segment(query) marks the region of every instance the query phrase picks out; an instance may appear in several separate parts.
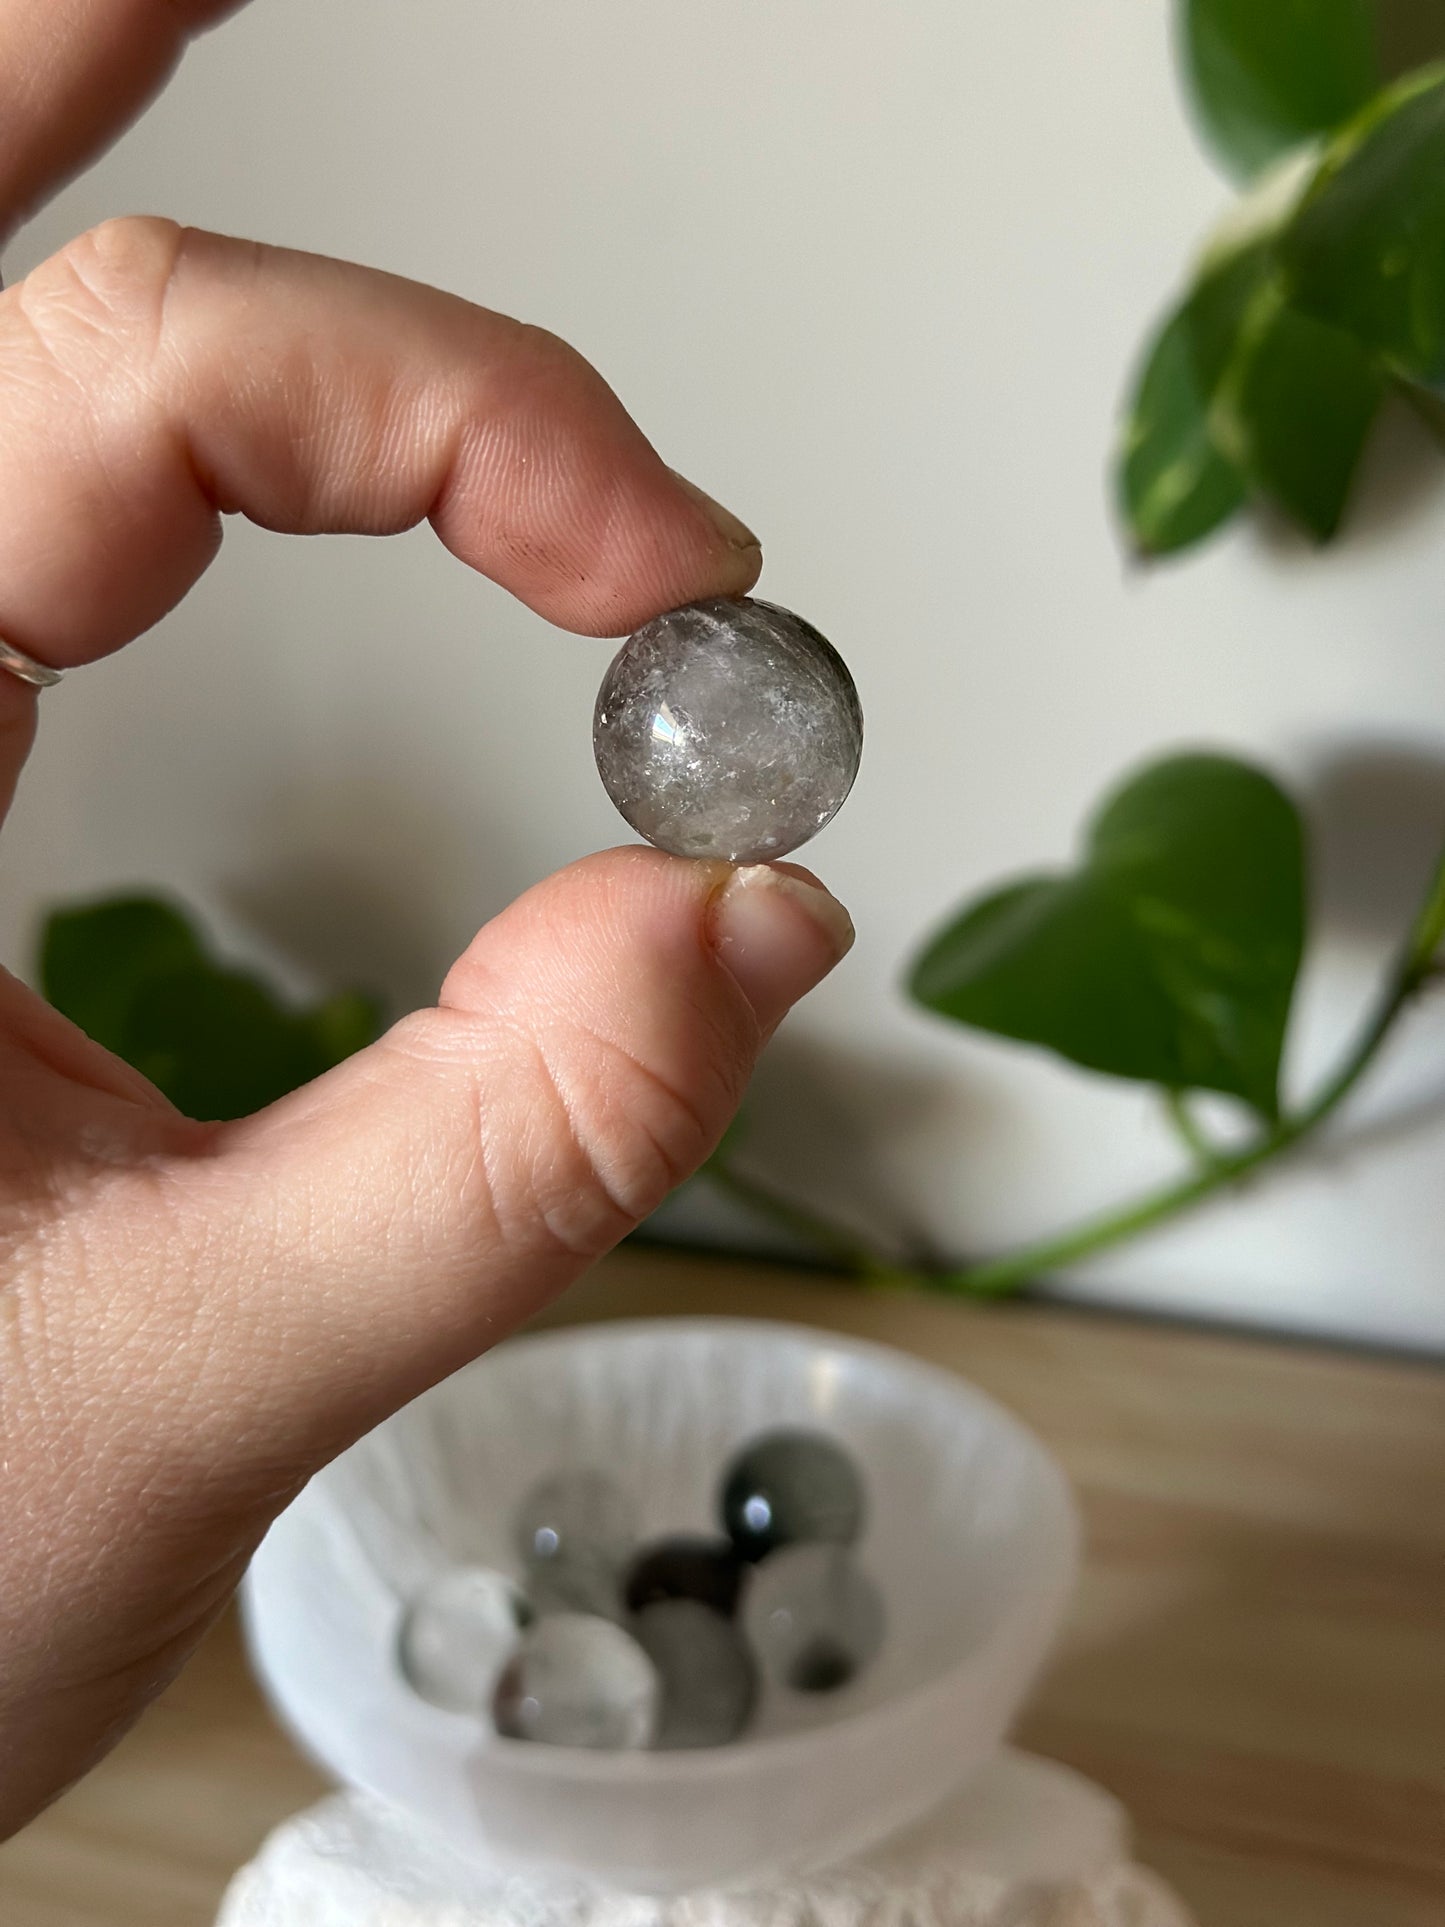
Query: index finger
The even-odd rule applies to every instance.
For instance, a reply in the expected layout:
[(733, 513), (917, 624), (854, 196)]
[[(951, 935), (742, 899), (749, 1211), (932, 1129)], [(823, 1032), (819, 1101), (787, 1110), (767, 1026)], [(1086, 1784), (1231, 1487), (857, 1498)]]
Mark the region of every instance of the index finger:
[(246, 0), (0, 0), (0, 243), (32, 212), (41, 200), (94, 157), (134, 119), (165, 82), (191, 38), (239, 8)]
[[(394, 533), (427, 518), (452, 552), (554, 622), (593, 635), (621, 636), (658, 611), (706, 595), (747, 593), (762, 566), (757, 540), (733, 517), (669, 469), (598, 374), (556, 338), (443, 293), (360, 267), (180, 229), (173, 222), (125, 219), (83, 236), (0, 299), (0, 636), (51, 669), (91, 661), (142, 633), (178, 602), (215, 556), (225, 512), (289, 533)], [(32, 724), (35, 690), (0, 669), (0, 817)]]

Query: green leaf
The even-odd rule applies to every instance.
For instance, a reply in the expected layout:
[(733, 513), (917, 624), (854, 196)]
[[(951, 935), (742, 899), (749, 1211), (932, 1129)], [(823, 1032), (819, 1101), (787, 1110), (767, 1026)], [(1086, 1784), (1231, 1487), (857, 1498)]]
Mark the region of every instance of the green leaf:
[(915, 961), (908, 986), (918, 1003), (957, 1022), (1048, 1048), (1084, 1068), (1178, 1090), (1207, 1088), (1241, 1098), (1269, 1120), (1278, 1116), (1279, 1064), (1305, 929), (1303, 832), (1294, 804), (1266, 774), (1223, 755), (1194, 754), (1170, 758), (1141, 772), (1115, 793), (1092, 822), (1081, 867), (1071, 875), (1028, 877), (987, 895), (936, 936)]
[(374, 1039), (382, 1015), (371, 999), (345, 992), (308, 1011), (291, 1010), (260, 978), (214, 961), (183, 912), (157, 899), (137, 896), (52, 913), (42, 936), (40, 984), (47, 999), (99, 1043), (149, 1077), (178, 1108), (197, 1119), (216, 1120), (245, 1116), (295, 1089)]
[(1246, 247), (1207, 260), (1183, 309), (1198, 381), (1211, 402), (1234, 362), (1261, 294), (1270, 287), (1274, 271), (1273, 234), (1252, 240)]
[(318, 1075), (328, 1065), (305, 1019), (283, 1009), (271, 992), (258, 979), (203, 961), (184, 970), (154, 978), (141, 987), (128, 1014), (127, 1056), (187, 1115), (202, 1119), (232, 1119), (250, 1114)]
[(1245, 478), (1220, 450), (1210, 423), (1210, 394), (1202, 384), (1192, 347), (1188, 307), (1168, 319), (1149, 352), (1128, 417), (1118, 471), (1120, 505), (1135, 546), (1143, 555), (1156, 557), (1182, 550), (1205, 538), (1229, 519), (1245, 502)]
[(324, 1002), (303, 1019), (324, 1068), (341, 1062), (375, 1040), (384, 1027), (385, 1016), (379, 1001), (361, 992), (341, 992)]
[(1216, 394), (1235, 356), (1251, 305), (1270, 276), (1272, 257), (1268, 240), (1255, 240), (1241, 249), (1210, 262), (1176, 314), (1165, 324), (1146, 363), (1126, 424), (1119, 474), (1121, 505), (1137, 547), (1146, 556), (1160, 556), (1197, 543), (1228, 519), (1246, 500), (1246, 477), (1222, 445), (1212, 416)]
[(1387, 380), (1381, 366), (1351, 335), (1289, 307), (1277, 276), (1260, 289), (1241, 330), (1238, 352), (1220, 387), (1211, 418), (1214, 434), (1259, 493), (1268, 497), (1322, 543), (1337, 533), (1364, 447), (1384, 395)]
[(151, 896), (133, 896), (55, 911), (48, 917), (42, 935), (39, 976), (42, 994), (100, 1045), (124, 1057), (129, 1008), (139, 988), (150, 978), (193, 964), (203, 956), (200, 939), (184, 915), (171, 904)]
[(1279, 257), (1290, 305), (1354, 336), (1402, 376), (1436, 386), (1445, 385), (1445, 66), (1414, 75), (1381, 97), (1332, 144), (1313, 185), (1279, 242)]
[(1314, 136), (1334, 129), (1363, 106), (1382, 82), (1373, 10), (1367, 0), (1183, 0), (1181, 43), (1186, 76), (1199, 125), (1223, 162), (1239, 179), (1251, 179), (1282, 154)]
[(1383, 397), (1386, 377), (1380, 363), (1351, 336), (1288, 306), (1271, 232), (1228, 254), (1214, 258), (1162, 336), (1143, 380), (1126, 436), (1121, 476), (1124, 509), (1139, 548), (1156, 556), (1200, 540), (1252, 493), (1270, 498), (1318, 540), (1329, 540), (1339, 526), (1367, 436)]

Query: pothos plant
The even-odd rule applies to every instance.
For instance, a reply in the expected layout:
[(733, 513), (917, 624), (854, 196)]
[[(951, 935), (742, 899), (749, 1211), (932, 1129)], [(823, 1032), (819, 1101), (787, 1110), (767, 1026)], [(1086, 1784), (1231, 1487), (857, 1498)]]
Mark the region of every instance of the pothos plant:
[[(1445, 388), (1445, 64), (1384, 84), (1370, 0), (1183, 0), (1177, 15), (1185, 78), (1201, 128), (1248, 192), (1204, 250), (1188, 286), (1148, 349), (1128, 410), (1117, 479), (1124, 523), (1136, 548), (1149, 558), (1188, 548), (1252, 503), (1270, 503), (1321, 542), (1336, 535), (1371, 423), (1392, 388), (1434, 420)], [(1018, 877), (966, 904), (916, 954), (905, 981), (914, 1002), (950, 1022), (1044, 1049), (1086, 1071), (1154, 1087), (1181, 1141), (1184, 1163), (1173, 1182), (1018, 1250), (971, 1264), (913, 1271), (775, 1189), (747, 1166), (745, 1132), (732, 1131), (704, 1170), (705, 1179), (804, 1239), (827, 1261), (865, 1277), (961, 1293), (1000, 1293), (1166, 1221), (1304, 1145), (1343, 1103), (1437, 970), (1445, 932), (1445, 852), (1360, 1032), (1313, 1091), (1286, 1102), (1279, 1073), (1308, 927), (1306, 830), (1296, 806), (1270, 774), (1229, 756), (1196, 753), (1154, 762), (1107, 797), (1089, 822), (1073, 869)], [(218, 960), (182, 911), (156, 898), (127, 898), (55, 912), (43, 932), (40, 978), (49, 999), (198, 1118), (239, 1117), (317, 1074), (378, 1034), (379, 1006), (354, 993), (296, 1010), (260, 979)], [(1244, 1124), (1224, 1141), (1202, 1128), (1196, 1100), (1207, 1092), (1235, 1101)]]
[[(1313, 539), (1327, 543), (1340, 529), (1366, 442), (1387, 394), (1399, 394), (1439, 432), (1445, 367), (1445, 63), (1422, 67), (1384, 84), (1382, 54), (1386, 8), (1375, 0), (1183, 0), (1175, 14), (1183, 77), (1197, 122), (1213, 151), (1246, 192), (1209, 239), (1144, 357), (1127, 413), (1117, 481), (1126, 528), (1143, 556), (1187, 549), (1252, 504), (1269, 504)], [(1438, 51), (1445, 55), (1444, 19), (1437, 21)]]
[[(1143, 357), (1127, 407), (1115, 477), (1123, 524), (1138, 554), (1155, 559), (1190, 548), (1248, 508), (1266, 505), (1322, 544), (1338, 534), (1366, 443), (1386, 396), (1395, 392), (1445, 435), (1445, 61), (1386, 80), (1386, 6), (1371, 0), (1177, 0), (1175, 34), (1186, 93), (1206, 142), (1245, 192), (1210, 238)], [(941, 1289), (996, 1292), (1120, 1243), (1226, 1189), (1308, 1140), (1350, 1094), (1407, 1008), (1434, 976), (1445, 931), (1445, 851), (1362, 1032), (1315, 1090), (1289, 1106), (1280, 1097), (1280, 1062), (1307, 929), (1305, 833), (1295, 806), (1267, 774), (1222, 756), (1185, 756), (1157, 764), (1125, 783), (1094, 815), (1073, 873), (1019, 878), (967, 905), (916, 957), (907, 984), (915, 1001), (953, 1022), (1046, 1048), (1081, 1068), (1156, 1087), (1188, 1159), (1176, 1181), (1013, 1253), (928, 1276)], [(1247, 1128), (1225, 1146), (1200, 1129), (1193, 1098), (1204, 1091), (1238, 1100)], [(791, 1218), (837, 1260), (867, 1273), (889, 1270), (884, 1260), (832, 1226)], [(743, 1173), (727, 1145), (714, 1173), (726, 1187), (786, 1220), (786, 1203)]]

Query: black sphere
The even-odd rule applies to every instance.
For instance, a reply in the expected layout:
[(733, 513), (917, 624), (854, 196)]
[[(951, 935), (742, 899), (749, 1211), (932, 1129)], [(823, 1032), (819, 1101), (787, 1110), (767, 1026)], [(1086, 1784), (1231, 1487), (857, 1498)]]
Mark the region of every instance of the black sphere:
[(731, 1617), (737, 1605), (744, 1563), (729, 1539), (674, 1534), (642, 1548), (625, 1581), (625, 1598), (629, 1610), (636, 1613), (668, 1599), (690, 1599), (705, 1605), (724, 1617)]
[(721, 1521), (742, 1558), (755, 1563), (782, 1546), (810, 1541), (849, 1545), (857, 1538), (863, 1522), (864, 1498), (861, 1480), (848, 1454), (829, 1437), (803, 1429), (780, 1429), (757, 1438), (738, 1455), (725, 1473), (721, 1496)]

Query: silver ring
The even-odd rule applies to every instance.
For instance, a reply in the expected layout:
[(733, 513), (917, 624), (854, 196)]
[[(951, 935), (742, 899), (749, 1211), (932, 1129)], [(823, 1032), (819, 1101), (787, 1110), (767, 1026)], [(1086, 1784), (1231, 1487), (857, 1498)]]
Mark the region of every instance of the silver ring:
[(62, 680), (62, 672), (42, 664), (24, 653), (0, 636), (0, 667), (24, 682), (41, 689), (55, 686)]

